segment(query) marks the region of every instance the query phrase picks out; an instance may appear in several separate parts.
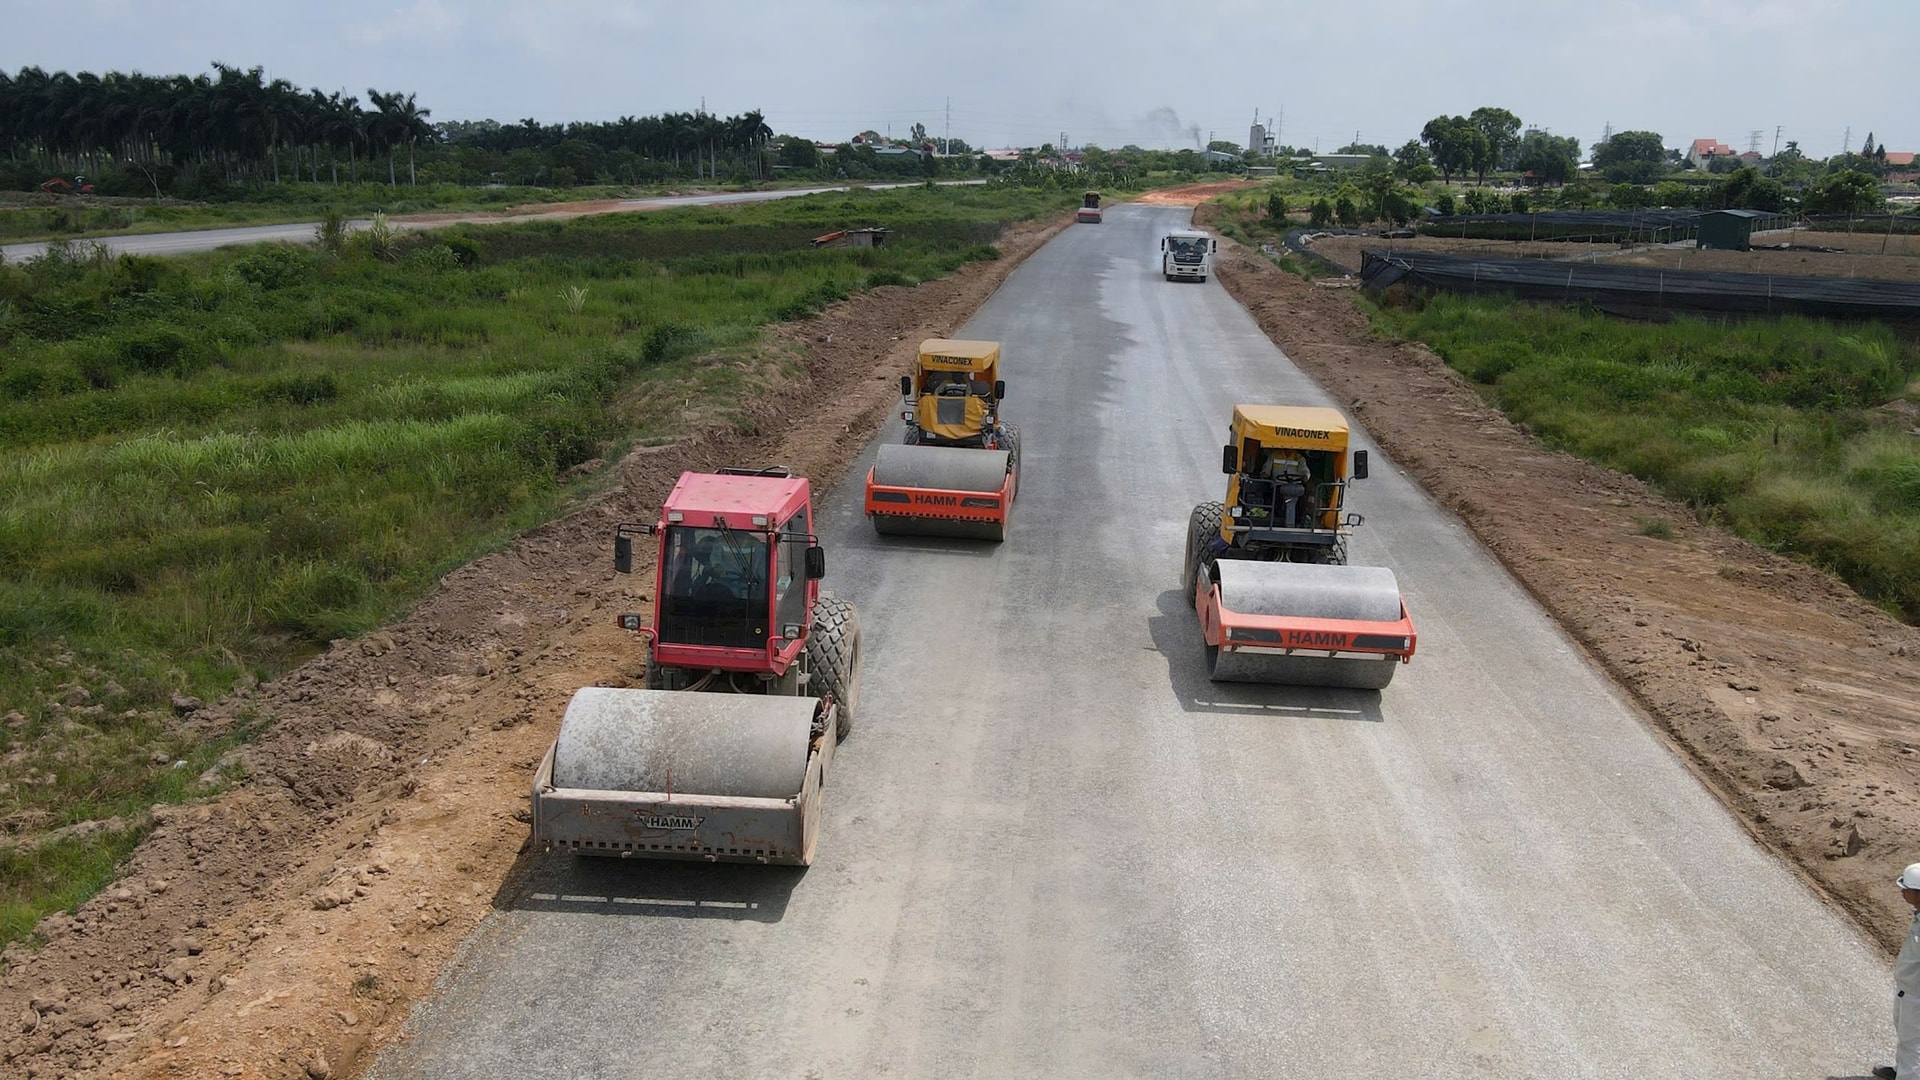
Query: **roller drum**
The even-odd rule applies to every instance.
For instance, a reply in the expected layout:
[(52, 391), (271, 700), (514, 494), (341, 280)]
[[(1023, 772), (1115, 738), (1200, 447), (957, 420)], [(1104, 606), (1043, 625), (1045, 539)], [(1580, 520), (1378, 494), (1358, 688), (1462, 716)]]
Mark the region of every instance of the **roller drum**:
[(883, 444), (879, 449), (873, 472), (874, 483), (880, 486), (935, 490), (998, 492), (1005, 485), (1009, 468), (1009, 451), (903, 444)]
[[(1396, 577), (1389, 568), (1229, 560), (1217, 563), (1221, 605), (1229, 611), (1250, 615), (1380, 622), (1392, 622), (1401, 618), (1401, 597)], [(1218, 682), (1250, 682), (1379, 690), (1388, 686), (1400, 664), (1398, 657), (1353, 658), (1216, 649), (1208, 647), (1209, 678)]]
[(1222, 559), (1217, 565), (1222, 605), (1232, 611), (1253, 615), (1391, 622), (1400, 618), (1401, 596), (1395, 575), (1390, 568)]
[(788, 799), (798, 796), (804, 784), (816, 705), (815, 698), (588, 687), (576, 691), (566, 711), (555, 748), (553, 782), (556, 788)]

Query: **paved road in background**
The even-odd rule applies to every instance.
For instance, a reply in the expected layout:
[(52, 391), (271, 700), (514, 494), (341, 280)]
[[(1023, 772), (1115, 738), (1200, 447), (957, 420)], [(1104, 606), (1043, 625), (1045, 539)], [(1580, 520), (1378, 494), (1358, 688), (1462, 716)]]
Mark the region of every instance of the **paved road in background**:
[[(76, 242), (97, 242), (114, 254), (171, 255), (213, 250), (220, 247), (275, 241), (305, 243), (313, 241), (318, 222), (301, 223), (92, 238)], [(622, 200), (594, 213), (608, 213), (759, 202), (817, 193), (850, 190), (843, 186), (820, 187)], [(515, 214), (448, 212), (448, 218), (429, 222), (395, 222), (401, 229), (430, 229), (463, 222), (497, 223), (583, 216), (579, 210), (540, 209), (535, 205)], [(17, 263), (40, 256), (48, 246), (45, 241), (0, 246), (0, 261)], [(361, 231), (370, 224), (370, 219), (356, 219), (348, 223), (350, 230)], [(877, 190), (912, 186), (917, 184), (863, 185)], [(960, 181), (951, 183), (969, 184), (981, 181)]]
[(963, 332), (1004, 341), (1009, 417), (1021, 427), (1025, 468), (1011, 538), (1003, 545), (877, 539), (859, 513), (860, 481), (874, 450), (839, 480), (817, 524), (829, 551), (829, 586), (860, 605), (866, 636), (863, 712), (829, 779), (819, 860), (809, 871), (540, 857), (475, 934), (371, 1074), (380, 1080), (474, 1077), (1805, 1077), (1860, 1076), (1890, 1051), (1889, 968), (1854, 931), (1746, 834), (1470, 534), (1374, 447), (1373, 472), (1352, 497), (1368, 519), (1352, 544), (1353, 562), (1394, 568), (1420, 633), (1419, 654), (1384, 693), (1212, 684), (1205, 678), (1197, 620), (1175, 586), (1189, 508), (1223, 490), (1218, 453), (1234, 402), (1328, 403), (1217, 284), (1166, 284), (1157, 274), (1156, 236), (1188, 212), (1116, 205), (1101, 225), (1070, 228), (1019, 268)]

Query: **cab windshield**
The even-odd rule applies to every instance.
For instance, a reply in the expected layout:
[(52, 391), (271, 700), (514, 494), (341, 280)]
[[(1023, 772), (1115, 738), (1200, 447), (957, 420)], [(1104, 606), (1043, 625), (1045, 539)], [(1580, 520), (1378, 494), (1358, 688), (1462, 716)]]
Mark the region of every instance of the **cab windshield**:
[(659, 604), (661, 640), (674, 644), (760, 648), (767, 642), (770, 615), (769, 576), (771, 562), (765, 536), (756, 533), (700, 527), (670, 526), (665, 549), (665, 569)]

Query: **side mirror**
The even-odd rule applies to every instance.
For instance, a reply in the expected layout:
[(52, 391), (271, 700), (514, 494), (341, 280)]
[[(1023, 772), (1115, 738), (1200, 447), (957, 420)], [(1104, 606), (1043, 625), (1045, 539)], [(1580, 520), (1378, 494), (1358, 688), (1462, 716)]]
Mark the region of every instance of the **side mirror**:
[(1165, 238), (1162, 238), (1160, 242), (1160, 249), (1164, 252), (1167, 248), (1167, 243)]
[(818, 580), (824, 578), (826, 571), (825, 553), (822, 547), (816, 545), (805, 548), (805, 574), (808, 580)]
[(996, 380), (993, 384), (993, 395), (996, 400), (1002, 400), (1006, 395), (1006, 385), (1004, 380)]
[(1223, 445), (1222, 472), (1230, 475), (1236, 473), (1238, 469), (1238, 458), (1237, 449), (1233, 444)]
[(1209, 252), (1217, 252), (1217, 240), (1209, 240)]
[(1356, 450), (1353, 455), (1353, 479), (1365, 479), (1368, 475), (1368, 452), (1364, 450)]
[(630, 535), (624, 533), (620, 533), (615, 536), (614, 549), (614, 568), (616, 573), (629, 574), (632, 570), (632, 539)]
[(902, 397), (912, 397), (912, 378), (906, 374), (900, 377), (900, 388)]

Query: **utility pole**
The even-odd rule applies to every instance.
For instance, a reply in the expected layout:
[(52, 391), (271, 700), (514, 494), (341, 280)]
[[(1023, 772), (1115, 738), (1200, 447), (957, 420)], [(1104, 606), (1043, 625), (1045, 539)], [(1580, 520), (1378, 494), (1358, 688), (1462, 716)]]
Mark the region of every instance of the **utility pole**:
[(1777, 157), (1780, 137), (1783, 130), (1783, 125), (1777, 125), (1774, 137), (1772, 154), (1770, 154), (1770, 158)]
[(951, 100), (948, 96), (945, 107), (945, 130), (943, 136), (943, 154), (950, 157)]
[(1850, 134), (1851, 130), (1850, 125), (1845, 128), (1843, 136), (1843, 143), (1842, 154), (1845, 155), (1850, 151)]

